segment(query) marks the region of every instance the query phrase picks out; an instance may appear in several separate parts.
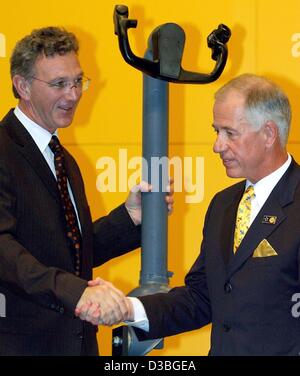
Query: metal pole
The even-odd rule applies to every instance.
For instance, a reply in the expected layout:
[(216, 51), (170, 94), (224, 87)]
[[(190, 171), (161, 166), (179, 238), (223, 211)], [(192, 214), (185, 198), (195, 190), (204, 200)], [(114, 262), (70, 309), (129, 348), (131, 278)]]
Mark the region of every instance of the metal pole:
[(140, 286), (151, 283), (155, 283), (168, 285), (167, 258), (167, 234), (168, 230), (167, 211), (165, 200), (165, 190), (167, 182), (168, 170), (168, 165), (167, 161), (168, 153), (168, 131), (169, 83), (165, 82), (143, 74), (143, 159), (147, 167), (143, 169), (143, 179), (152, 183), (154, 192), (143, 194), (142, 205), (143, 218), (142, 225), (142, 269), (140, 279)]
[[(142, 193), (142, 211), (143, 215), (142, 226), (142, 256), (140, 278), (140, 287), (132, 291), (129, 295), (136, 296), (169, 290), (168, 284), (169, 278), (167, 267), (167, 254), (168, 220), (167, 207), (165, 201), (165, 190), (168, 183), (168, 130), (169, 88), (168, 82), (153, 78), (145, 74), (143, 74), (143, 81), (143, 180), (150, 182), (152, 185), (152, 192), (148, 193)], [(148, 50), (145, 57), (152, 58), (152, 53)]]
[[(145, 58), (141, 58), (133, 54), (128, 39), (128, 29), (137, 27), (137, 21), (128, 19), (128, 7), (124, 5), (116, 5), (114, 12), (114, 19), (115, 33), (118, 37), (120, 50), (126, 62), (144, 73), (143, 81), (143, 179), (153, 185), (152, 193), (142, 193), (142, 210), (143, 214), (142, 227), (142, 257), (139, 287), (130, 292), (128, 296), (138, 296), (160, 292), (165, 292), (169, 290), (168, 281), (171, 273), (167, 271), (167, 209), (165, 201), (165, 189), (168, 182), (168, 134), (169, 82), (203, 84), (215, 81), (223, 71), (227, 60), (227, 49), (226, 45), (231, 35), (230, 28), (222, 24), (207, 37), (208, 47), (212, 49), (212, 59), (216, 61), (215, 67), (211, 73), (205, 74), (186, 71), (181, 67), (181, 63), (185, 40), (184, 30), (176, 24), (170, 23), (157, 27), (150, 36)], [(145, 355), (154, 348), (162, 348), (163, 339), (143, 341), (139, 342), (133, 329), (129, 327), (119, 327), (113, 330), (113, 355)]]

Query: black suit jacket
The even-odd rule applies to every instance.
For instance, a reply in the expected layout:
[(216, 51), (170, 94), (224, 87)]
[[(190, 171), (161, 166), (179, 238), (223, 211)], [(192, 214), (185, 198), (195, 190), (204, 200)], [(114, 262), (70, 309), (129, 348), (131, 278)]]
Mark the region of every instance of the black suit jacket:
[(74, 310), (79, 299), (87, 285), (87, 280), (92, 279), (92, 267), (97, 266), (112, 258), (138, 247), (140, 243), (140, 228), (134, 225), (123, 204), (106, 216), (92, 223), (89, 207), (86, 198), (82, 179), (77, 163), (65, 149), (68, 174), (80, 220), (82, 232), (82, 274), (80, 279), (74, 275), (73, 258), (67, 244), (64, 219), (55, 178), (43, 156), (29, 134), (15, 116), (12, 109), (0, 123), (0, 293), (4, 295), (6, 300), (6, 318), (0, 317), (0, 355), (96, 355), (98, 352), (95, 327), (74, 317)]
[[(293, 160), (291, 165), (273, 190), (249, 229), (235, 255), (232, 251), (235, 220), (238, 205), (244, 190), (245, 182), (238, 183), (219, 193), (213, 198), (206, 215), (203, 233), (203, 240), (200, 254), (185, 279), (185, 286), (173, 289), (168, 294), (158, 294), (140, 298), (146, 309), (150, 325), (150, 331), (148, 335), (137, 329), (139, 339), (163, 337), (198, 328), (212, 322), (211, 347), (210, 355), (300, 355), (300, 319), (292, 315), (292, 295), (300, 292), (300, 168)], [(265, 257), (253, 257), (253, 253), (263, 239), (267, 240), (278, 255)], [(266, 216), (272, 216), (275, 221), (269, 221)]]

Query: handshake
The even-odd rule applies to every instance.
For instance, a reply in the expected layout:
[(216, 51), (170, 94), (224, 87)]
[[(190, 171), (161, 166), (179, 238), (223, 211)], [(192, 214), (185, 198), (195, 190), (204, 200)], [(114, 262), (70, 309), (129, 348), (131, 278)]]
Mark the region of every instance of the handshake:
[(75, 311), (75, 315), (81, 319), (89, 322), (95, 325), (105, 325), (110, 326), (125, 321), (134, 321), (134, 313), (133, 306), (129, 298), (128, 298), (119, 290), (113, 286), (113, 284), (98, 277), (94, 280), (88, 282), (88, 286), (84, 291), (80, 299), (77, 304)]
[[(116, 288), (111, 283), (97, 277), (96, 279), (88, 282), (88, 286), (84, 291), (76, 306), (75, 315), (81, 319), (96, 325), (100, 324), (110, 326), (125, 321), (134, 321), (134, 312), (133, 305), (130, 299), (125, 296), (121, 291)], [(152, 186), (146, 182), (142, 181), (139, 185), (134, 186), (129, 195), (125, 203), (128, 213), (135, 225), (141, 224), (142, 217), (141, 206), (141, 192), (151, 192)], [(173, 186), (173, 179), (169, 178), (169, 183), (166, 188), (167, 193), (165, 199), (168, 210), (168, 214), (172, 214), (174, 201), (173, 196), (174, 191)]]

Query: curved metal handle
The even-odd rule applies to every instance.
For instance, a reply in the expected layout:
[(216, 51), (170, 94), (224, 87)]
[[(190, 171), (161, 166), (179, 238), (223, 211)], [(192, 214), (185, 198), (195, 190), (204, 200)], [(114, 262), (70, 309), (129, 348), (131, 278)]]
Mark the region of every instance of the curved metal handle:
[[(116, 5), (114, 12), (114, 19), (115, 33), (118, 37), (120, 51), (123, 57), (126, 62), (142, 72), (155, 78), (171, 82), (180, 83), (184, 83), (203, 84), (215, 81), (221, 74), (226, 64), (228, 53), (226, 44), (231, 36), (231, 31), (226, 25), (220, 24), (207, 38), (208, 47), (212, 49), (212, 59), (217, 61), (213, 70), (210, 74), (192, 72), (184, 70), (181, 66), (182, 57), (185, 39), (184, 31), (177, 24), (165, 24), (160, 26), (154, 30), (151, 36), (152, 45), (151, 47), (153, 58), (152, 60), (138, 57), (131, 50), (128, 38), (128, 28), (136, 28), (137, 24), (137, 20), (128, 19), (128, 7), (124, 5)], [(166, 48), (168, 43), (171, 43), (171, 48)]]
[(137, 24), (137, 20), (128, 19), (128, 7), (124, 5), (116, 5), (114, 12), (114, 19), (115, 33), (118, 37), (119, 44), (119, 48), (123, 57), (126, 62), (141, 71), (152, 76), (159, 73), (159, 66), (158, 62), (154, 62), (150, 60), (138, 57), (131, 50), (128, 38), (128, 29), (132, 28), (136, 28)]

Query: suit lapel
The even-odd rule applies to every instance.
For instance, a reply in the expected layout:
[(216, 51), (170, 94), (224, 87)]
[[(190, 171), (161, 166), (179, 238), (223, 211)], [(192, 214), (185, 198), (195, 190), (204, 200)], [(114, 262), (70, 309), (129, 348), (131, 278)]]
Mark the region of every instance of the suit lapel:
[[(232, 274), (236, 272), (247, 259), (252, 255), (254, 251), (262, 240), (267, 238), (281, 223), (286, 217), (281, 207), (276, 200), (269, 198), (258, 214), (246, 234), (234, 256), (230, 260), (228, 267), (228, 277), (230, 278)], [(264, 215), (271, 215), (277, 217), (275, 224), (264, 223), (263, 219)]]
[(3, 120), (2, 123), (8, 134), (16, 146), (19, 151), (30, 164), (32, 168), (40, 178), (42, 182), (46, 187), (51, 194), (59, 201), (59, 197), (57, 185), (55, 178), (46, 161), (44, 157), (40, 151), (32, 138), (23, 125), (19, 121), (11, 110), (6, 116)]
[[(57, 200), (60, 204), (60, 199), (56, 180), (44, 157), (40, 151), (32, 138), (23, 125), (19, 121), (11, 110), (2, 121), (5, 128), (10, 137), (15, 143), (19, 150), (30, 164), (34, 170), (39, 176), (49, 191)], [(66, 159), (66, 166), (69, 180), (81, 223), (83, 223), (84, 216), (82, 203), (86, 201), (82, 194), (82, 184), (80, 181), (80, 177), (76, 167), (72, 161), (72, 158), (66, 149), (64, 148)]]
[[(67, 168), (68, 178), (76, 205), (81, 227), (82, 243), (82, 248), (83, 252), (87, 251), (90, 252), (92, 239), (91, 241), (92, 228), (91, 227), (92, 223), (88, 206), (85, 195), (83, 183), (80, 172), (76, 163), (66, 149), (64, 149), (65, 152), (66, 170)], [(82, 270), (87, 271), (90, 266), (88, 265), (89, 259), (86, 257), (82, 257)], [(90, 278), (90, 276), (86, 277), (84, 278)]]
[(233, 244), (234, 233), (236, 217), (237, 209), (244, 190), (244, 183), (242, 183), (240, 188), (238, 192), (234, 195), (233, 199), (229, 204), (225, 210), (221, 234), (222, 253), (225, 264), (228, 264), (230, 258), (232, 254)]
[[(227, 271), (229, 279), (234, 274), (253, 253), (256, 248), (262, 240), (270, 236), (286, 218), (284, 207), (292, 202), (296, 188), (300, 180), (300, 170), (298, 165), (293, 160), (291, 165), (275, 187), (253, 222), (240, 245), (235, 255), (229, 260)], [(273, 224), (267, 223), (263, 220), (264, 216), (275, 216), (277, 221)]]
[(80, 172), (78, 171), (77, 173), (77, 166), (74, 166), (74, 162), (72, 160), (70, 155), (66, 149), (64, 148), (65, 159), (68, 178), (74, 198), (79, 217), (81, 225), (82, 227), (85, 219), (84, 214), (83, 208), (83, 204), (85, 201), (85, 195), (83, 198), (82, 192), (83, 188), (82, 186)]

